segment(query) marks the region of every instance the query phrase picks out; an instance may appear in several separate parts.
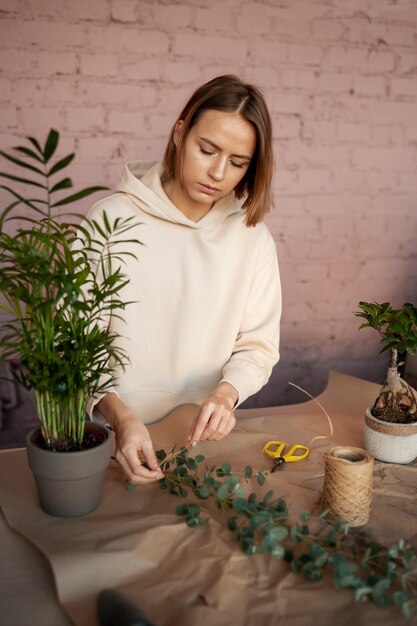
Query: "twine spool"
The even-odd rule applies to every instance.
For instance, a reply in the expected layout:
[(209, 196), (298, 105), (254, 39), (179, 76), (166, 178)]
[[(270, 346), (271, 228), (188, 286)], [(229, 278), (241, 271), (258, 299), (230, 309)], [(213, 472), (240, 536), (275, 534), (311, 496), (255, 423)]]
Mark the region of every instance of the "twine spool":
[(373, 470), (373, 458), (367, 451), (354, 447), (335, 447), (325, 454), (325, 475), (321, 502), (323, 510), (329, 509), (328, 517), (331, 521), (337, 518), (344, 520), (352, 527), (362, 526), (368, 523), (370, 517), (372, 498)]

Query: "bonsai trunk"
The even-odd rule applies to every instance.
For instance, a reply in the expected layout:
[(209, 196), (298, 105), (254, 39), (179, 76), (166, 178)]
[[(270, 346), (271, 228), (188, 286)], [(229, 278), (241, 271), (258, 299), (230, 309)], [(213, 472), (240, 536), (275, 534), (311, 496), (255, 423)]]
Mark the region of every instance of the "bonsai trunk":
[(391, 360), (388, 367), (386, 382), (382, 388), (372, 410), (372, 414), (379, 419), (389, 422), (406, 423), (417, 421), (417, 391), (401, 378), (398, 369), (398, 353), (396, 349), (392, 349), (391, 354)]

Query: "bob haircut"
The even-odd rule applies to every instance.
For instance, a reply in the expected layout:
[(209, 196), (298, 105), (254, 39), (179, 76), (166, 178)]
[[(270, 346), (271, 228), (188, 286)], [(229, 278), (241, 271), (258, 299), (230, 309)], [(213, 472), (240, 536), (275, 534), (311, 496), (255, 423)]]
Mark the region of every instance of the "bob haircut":
[[(229, 113), (238, 113), (254, 127), (256, 134), (256, 144), (255, 151), (245, 175), (235, 188), (235, 195), (239, 199), (247, 195), (242, 207), (246, 212), (246, 226), (255, 226), (270, 209), (272, 200), (271, 185), (273, 171), (272, 126), (268, 110), (264, 98), (258, 89), (252, 85), (243, 83), (236, 75), (222, 75), (211, 80), (200, 87), (195, 91), (181, 112), (172, 129), (166, 148), (164, 156), (164, 163), (171, 178), (182, 184), (182, 171), (185, 140), (190, 130), (197, 122), (200, 116), (207, 110), (216, 110)], [(182, 132), (176, 147), (174, 140), (175, 125), (179, 120), (183, 121)]]

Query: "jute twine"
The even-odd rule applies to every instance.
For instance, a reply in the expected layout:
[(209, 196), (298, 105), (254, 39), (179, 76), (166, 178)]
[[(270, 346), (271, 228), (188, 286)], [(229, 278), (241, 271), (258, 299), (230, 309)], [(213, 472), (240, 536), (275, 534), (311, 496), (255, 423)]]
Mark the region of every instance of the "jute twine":
[(373, 458), (367, 451), (353, 447), (335, 447), (325, 454), (325, 476), (321, 500), (322, 510), (328, 510), (328, 518), (332, 520), (339, 518), (344, 520), (352, 527), (362, 526), (368, 523), (370, 517), (372, 497)]

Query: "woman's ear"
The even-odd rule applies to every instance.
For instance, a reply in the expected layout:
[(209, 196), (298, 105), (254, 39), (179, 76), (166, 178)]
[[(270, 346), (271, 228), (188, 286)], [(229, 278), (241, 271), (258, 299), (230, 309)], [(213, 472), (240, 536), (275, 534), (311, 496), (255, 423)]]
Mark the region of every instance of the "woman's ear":
[(184, 125), (184, 121), (181, 119), (177, 121), (175, 125), (173, 138), (174, 140), (175, 146), (179, 146), (178, 145), (182, 132), (182, 130)]

